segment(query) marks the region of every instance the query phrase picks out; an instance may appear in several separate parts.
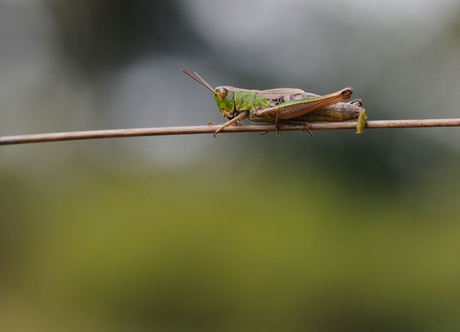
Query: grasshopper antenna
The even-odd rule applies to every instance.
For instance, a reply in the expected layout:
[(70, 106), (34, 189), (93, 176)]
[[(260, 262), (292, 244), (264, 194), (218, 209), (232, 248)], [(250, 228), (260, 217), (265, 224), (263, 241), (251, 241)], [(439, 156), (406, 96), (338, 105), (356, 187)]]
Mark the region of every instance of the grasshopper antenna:
[(181, 71), (183, 72), (197, 82), (205, 87), (209, 90), (214, 94), (216, 95), (217, 94), (211, 86), (196, 72), (193, 72), (202, 80), (200, 81), (190, 74), (184, 70)]

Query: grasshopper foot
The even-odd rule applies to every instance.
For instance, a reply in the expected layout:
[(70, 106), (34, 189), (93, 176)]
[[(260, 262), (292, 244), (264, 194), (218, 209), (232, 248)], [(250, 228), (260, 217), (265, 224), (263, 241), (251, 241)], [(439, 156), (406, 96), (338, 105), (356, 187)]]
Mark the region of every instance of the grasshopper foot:
[(269, 131), (265, 131), (265, 132), (259, 134), (262, 136), (266, 135), (268, 132)]
[(307, 132), (311, 138), (312, 136), (313, 138), (313, 135), (311, 131), (304, 129), (306, 130), (302, 130), (303, 133)]
[[(293, 125), (300, 126), (308, 128), (312, 128), (311, 124), (307, 122), (301, 121), (289, 121), (285, 123), (288, 124)], [(313, 135), (310, 130), (306, 129), (302, 129), (303, 134), (304, 133), (307, 132), (311, 138)]]
[(207, 125), (209, 126), (213, 126), (216, 124), (211, 123), (213, 122), (208, 122)]

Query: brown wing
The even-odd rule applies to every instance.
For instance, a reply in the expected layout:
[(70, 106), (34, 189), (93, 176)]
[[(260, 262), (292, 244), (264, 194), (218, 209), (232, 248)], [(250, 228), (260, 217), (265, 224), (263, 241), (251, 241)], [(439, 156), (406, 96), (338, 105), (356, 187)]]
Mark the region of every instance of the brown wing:
[(283, 96), (299, 94), (301, 94), (305, 93), (303, 90), (294, 88), (274, 88), (276, 89), (271, 89), (259, 91), (256, 95), (258, 97), (266, 98), (272, 100), (276, 100)]
[(311, 99), (297, 100), (293, 100), (282, 103), (274, 107), (265, 109), (258, 112), (257, 116), (275, 116), (275, 115), (281, 119), (289, 119), (303, 115), (311, 112), (319, 108), (325, 107), (341, 102), (345, 101), (350, 98), (353, 92), (351, 88), (346, 88), (342, 90), (334, 93)]

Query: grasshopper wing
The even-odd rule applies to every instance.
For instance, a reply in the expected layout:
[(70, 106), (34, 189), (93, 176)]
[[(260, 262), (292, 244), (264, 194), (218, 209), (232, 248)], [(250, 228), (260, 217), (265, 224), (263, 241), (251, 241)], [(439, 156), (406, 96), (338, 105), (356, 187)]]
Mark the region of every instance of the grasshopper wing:
[(295, 88), (274, 88), (276, 89), (271, 89), (259, 91), (257, 94), (258, 97), (261, 97), (273, 100), (277, 99), (281, 96), (301, 94), (305, 93), (303, 90)]
[[(323, 108), (334, 104), (348, 100), (354, 91), (350, 88), (346, 88), (337, 92), (322, 96), (310, 98), (286, 101), (279, 104), (274, 107), (264, 109), (257, 112), (256, 116), (273, 116), (282, 119), (291, 119), (311, 112), (319, 108)], [(291, 91), (291, 95), (293, 90), (299, 93), (299, 91), (303, 93), (303, 91), (299, 89), (274, 89), (270, 90), (265, 90), (258, 93), (257, 95), (261, 94), (266, 98), (263, 94), (270, 95), (275, 93), (273, 92), (281, 92), (284, 90)]]

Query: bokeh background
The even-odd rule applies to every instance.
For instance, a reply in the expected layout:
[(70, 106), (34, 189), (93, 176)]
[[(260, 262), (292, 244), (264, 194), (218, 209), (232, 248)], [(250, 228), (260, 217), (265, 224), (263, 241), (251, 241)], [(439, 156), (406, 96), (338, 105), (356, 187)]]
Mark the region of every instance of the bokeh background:
[[(316, 331), (458, 331), (460, 327), (460, 130), (455, 128), (432, 129), (367, 130), (359, 136), (350, 131), (314, 132), (313, 139), (300, 132), (284, 132), (281, 138), (256, 133), (162, 137), (127, 138), (8, 146), (0, 147), (0, 331), (252, 331), (269, 330)], [(261, 89), (292, 86), (322, 95), (352, 85), (357, 99), (362, 97), (369, 119), (443, 118), (460, 116), (460, 6), (458, 1), (362, 0), (305, 1), (295, 0), (169, 1), (127, 0), (0, 0), (0, 136), (81, 130), (196, 125), (223, 122), (210, 93), (180, 71), (197, 71), (212, 84)]]

